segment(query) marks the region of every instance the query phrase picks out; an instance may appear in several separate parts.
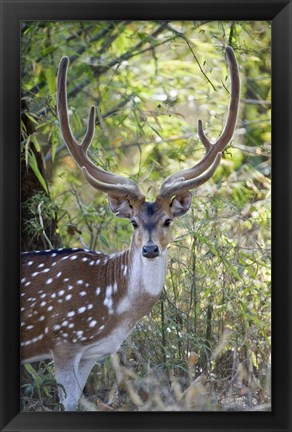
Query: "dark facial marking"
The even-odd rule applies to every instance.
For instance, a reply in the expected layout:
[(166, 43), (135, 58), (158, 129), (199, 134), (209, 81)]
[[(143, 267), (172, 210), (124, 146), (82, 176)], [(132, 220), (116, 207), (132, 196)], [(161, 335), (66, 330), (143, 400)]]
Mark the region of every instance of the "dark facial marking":
[(151, 238), (151, 234), (155, 228), (159, 220), (159, 207), (156, 202), (145, 202), (141, 208), (140, 212), (139, 213), (139, 221), (143, 228), (143, 230), (147, 231), (149, 235), (149, 238)]
[(153, 223), (145, 223), (147, 224), (143, 224), (143, 228), (148, 232), (149, 236), (151, 236), (151, 234), (154, 228), (155, 228), (155, 224)]
[(151, 217), (155, 214), (157, 210), (157, 206), (156, 202), (145, 202), (144, 208), (147, 216)]

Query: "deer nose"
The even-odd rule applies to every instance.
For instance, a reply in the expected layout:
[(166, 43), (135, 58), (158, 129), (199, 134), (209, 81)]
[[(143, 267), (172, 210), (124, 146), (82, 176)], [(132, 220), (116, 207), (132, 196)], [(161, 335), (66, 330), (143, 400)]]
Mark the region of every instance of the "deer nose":
[(142, 251), (142, 253), (143, 257), (150, 258), (154, 258), (158, 256), (159, 256), (159, 249), (157, 245), (155, 244), (150, 244), (152, 245), (147, 245), (143, 246)]

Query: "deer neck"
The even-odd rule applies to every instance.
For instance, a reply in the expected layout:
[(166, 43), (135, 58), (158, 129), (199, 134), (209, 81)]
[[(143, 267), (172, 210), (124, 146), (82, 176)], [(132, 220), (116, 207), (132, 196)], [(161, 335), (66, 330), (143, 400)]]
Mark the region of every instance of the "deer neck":
[(151, 308), (158, 298), (162, 290), (165, 280), (167, 265), (167, 251), (165, 251), (159, 256), (153, 259), (143, 258), (139, 249), (132, 240), (130, 248), (127, 253), (128, 264), (127, 262), (128, 273), (127, 294), (120, 300), (118, 307), (118, 311), (121, 315), (128, 310), (133, 308), (138, 311), (140, 316), (136, 316), (136, 320), (141, 318), (144, 315), (150, 312)]
[(131, 290), (131, 286), (136, 290), (146, 293), (151, 296), (158, 297), (162, 290), (166, 275), (167, 263), (167, 250), (163, 251), (160, 256), (153, 259), (146, 258), (142, 256), (141, 251), (135, 244), (134, 240), (132, 240), (129, 254), (130, 258), (129, 279), (129, 287)]

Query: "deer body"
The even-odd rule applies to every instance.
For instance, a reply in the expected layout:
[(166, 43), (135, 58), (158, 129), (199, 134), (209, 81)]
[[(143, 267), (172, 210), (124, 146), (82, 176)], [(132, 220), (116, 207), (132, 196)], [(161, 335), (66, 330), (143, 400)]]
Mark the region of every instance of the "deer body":
[(23, 363), (47, 359), (54, 359), (57, 382), (63, 385), (68, 396), (60, 389), (60, 398), (66, 410), (75, 410), (82, 391), (94, 363), (102, 360), (110, 354), (116, 352), (141, 318), (149, 313), (157, 300), (163, 287), (167, 263), (167, 249), (162, 250), (160, 256), (153, 259), (143, 257), (137, 244), (138, 239), (133, 238), (130, 249), (111, 255), (80, 249), (63, 249), (22, 253), (21, 304), (26, 306), (21, 307), (21, 357)]
[(89, 374), (95, 362), (99, 362), (112, 353), (116, 352), (141, 318), (149, 313), (159, 297), (165, 280), (167, 265), (167, 247), (170, 241), (170, 226), (174, 218), (184, 215), (191, 206), (191, 189), (200, 185), (211, 177), (219, 164), (222, 152), (232, 137), (236, 122), (239, 100), (239, 74), (233, 50), (227, 46), (226, 51), (231, 77), (231, 98), (226, 126), (216, 143), (212, 144), (203, 132), (202, 123), (198, 120), (198, 134), (206, 150), (204, 158), (194, 166), (169, 176), (163, 183), (154, 202), (147, 202), (136, 183), (130, 179), (102, 170), (89, 159), (87, 152), (94, 134), (95, 120), (95, 110), (93, 106), (90, 111), (87, 131), (81, 144), (77, 143), (70, 129), (67, 106), (66, 76), (69, 59), (65, 57), (61, 60), (57, 80), (57, 103), (60, 126), (64, 140), (72, 156), (81, 169), (88, 182), (95, 188), (107, 193), (110, 208), (118, 217), (129, 218), (134, 228), (134, 233), (129, 250), (109, 255), (98, 252), (80, 249), (63, 249), (23, 253), (21, 275), (21, 358), (23, 363), (53, 358), (57, 383), (61, 384), (58, 395), (66, 410), (75, 410)]
[[(146, 258), (140, 258), (135, 247), (118, 254), (107, 255), (81, 250), (67, 249), (63, 250), (28, 253), (23, 253), (22, 288), (22, 304), (27, 304), (21, 311), (21, 355), (23, 363), (47, 359), (53, 359), (59, 365), (56, 371), (58, 383), (65, 385), (68, 365), (68, 352), (70, 352), (72, 372), (70, 379), (71, 390), (66, 398), (61, 395), (61, 400), (67, 410), (74, 410), (91, 369), (96, 361), (101, 361), (108, 355), (117, 351), (140, 319), (151, 311), (153, 305), (157, 300), (163, 287), (164, 278), (166, 273), (166, 255), (152, 263)], [(32, 262), (39, 272), (29, 272)], [(84, 361), (89, 361), (91, 367), (84, 368)], [(71, 391), (75, 381), (75, 392)], [(86, 369), (81, 375), (80, 369)]]

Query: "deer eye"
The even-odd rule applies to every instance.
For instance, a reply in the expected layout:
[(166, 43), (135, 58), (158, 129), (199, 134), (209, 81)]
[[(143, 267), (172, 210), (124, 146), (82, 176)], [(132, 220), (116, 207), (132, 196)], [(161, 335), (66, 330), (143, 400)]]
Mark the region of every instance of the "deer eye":
[(134, 228), (134, 229), (138, 228), (138, 225), (136, 221), (134, 220), (129, 221), (131, 222), (131, 223)]
[(165, 227), (169, 227), (172, 221), (172, 219), (166, 219), (164, 222), (163, 226)]

